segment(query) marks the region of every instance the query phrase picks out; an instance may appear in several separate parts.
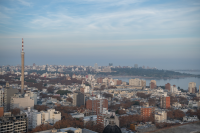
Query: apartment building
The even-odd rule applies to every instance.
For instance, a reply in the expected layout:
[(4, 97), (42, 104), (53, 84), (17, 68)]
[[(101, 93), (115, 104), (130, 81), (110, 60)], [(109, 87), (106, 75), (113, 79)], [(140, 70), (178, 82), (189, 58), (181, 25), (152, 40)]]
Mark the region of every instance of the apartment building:
[(0, 117), (0, 133), (17, 133), (28, 132), (28, 119), (26, 114), (24, 112), (23, 114), (14, 116), (9, 112), (9, 113), (4, 114), (4, 116), (2, 117)]
[(188, 92), (191, 93), (196, 93), (197, 92), (196, 83), (194, 82), (190, 82), (188, 85)]
[(33, 108), (34, 106), (34, 99), (32, 98), (27, 94), (22, 95), (20, 94), (13, 94), (15, 95), (11, 97), (10, 108), (12, 109), (16, 108), (20, 108), (21, 110), (29, 107)]
[(49, 109), (46, 111), (42, 111), (38, 112), (38, 110), (32, 109), (29, 106), (28, 110), (24, 111), (25, 114), (26, 112), (28, 119), (28, 126), (29, 124), (28, 128), (31, 129), (36, 127), (42, 124), (48, 123), (53, 124), (54, 124), (58, 121), (61, 120), (61, 112), (57, 111), (54, 110), (56, 109)]
[(145, 107), (141, 108), (140, 112), (143, 120), (146, 120), (151, 116), (155, 109), (152, 107)]
[(156, 81), (155, 80), (151, 80), (150, 83), (150, 88), (152, 89), (156, 88)]
[(104, 108), (108, 109), (108, 100), (106, 99), (90, 99), (86, 101), (86, 109), (93, 110), (95, 112), (97, 113), (95, 114), (99, 114), (100, 112), (100, 107), (101, 105), (103, 109)]
[(0, 106), (3, 106), (3, 89), (0, 89)]
[(166, 122), (167, 118), (167, 112), (165, 111), (156, 111), (155, 114), (155, 120), (157, 123)]
[(83, 93), (79, 92), (75, 92), (73, 95), (73, 106), (78, 106), (79, 107), (83, 105), (85, 105), (85, 95)]
[(161, 97), (160, 102), (160, 107), (165, 109), (170, 108), (170, 97)]
[(18, 89), (13, 88), (9, 86), (9, 83), (6, 83), (6, 88), (4, 90), (4, 112), (6, 112), (10, 111), (11, 101), (11, 97), (15, 95), (14, 94), (18, 93)]
[(168, 84), (165, 84), (165, 89), (169, 91), (170, 91), (171, 86), (170, 83), (166, 83)]

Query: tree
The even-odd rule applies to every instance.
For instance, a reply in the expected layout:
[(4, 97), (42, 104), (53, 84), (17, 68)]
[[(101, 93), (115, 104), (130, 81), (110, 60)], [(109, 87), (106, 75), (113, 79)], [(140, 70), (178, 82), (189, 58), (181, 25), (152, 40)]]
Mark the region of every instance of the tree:
[(14, 115), (16, 115), (20, 114), (20, 109), (19, 108), (15, 108), (11, 110), (11, 113)]
[(73, 93), (71, 91), (65, 90), (59, 90), (55, 93), (58, 94), (63, 95), (67, 95), (69, 93)]
[(152, 98), (151, 98), (148, 100), (149, 106), (155, 106), (156, 102), (156, 100)]
[(69, 97), (66, 99), (67, 101), (72, 103), (73, 101), (74, 100), (70, 97)]
[(48, 87), (47, 90), (48, 92), (53, 94), (54, 92), (54, 87), (52, 86)]
[(34, 109), (38, 110), (39, 112), (42, 111), (47, 111), (48, 107), (45, 105), (34, 105)]

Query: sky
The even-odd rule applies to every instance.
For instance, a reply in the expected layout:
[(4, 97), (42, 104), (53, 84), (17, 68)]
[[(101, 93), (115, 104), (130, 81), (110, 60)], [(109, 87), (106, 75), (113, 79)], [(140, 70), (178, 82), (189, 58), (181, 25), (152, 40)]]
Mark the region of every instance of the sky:
[(136, 64), (143, 66), (155, 67), (159, 69), (200, 69), (200, 0), (0, 0), (0, 65), (17, 65), (21, 63), (20, 55), (21, 47), (21, 39), (24, 38), (25, 65), (32, 65), (34, 62), (37, 65), (49, 64), (56, 65), (78, 65), (93, 66), (96, 62), (100, 66), (108, 65), (108, 63), (113, 63), (114, 66), (133, 66)]

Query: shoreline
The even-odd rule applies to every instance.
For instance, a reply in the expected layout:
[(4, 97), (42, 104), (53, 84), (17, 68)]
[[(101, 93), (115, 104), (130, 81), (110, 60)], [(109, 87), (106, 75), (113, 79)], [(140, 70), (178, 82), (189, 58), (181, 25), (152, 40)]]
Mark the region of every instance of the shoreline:
[[(113, 78), (133, 78), (146, 79), (153, 79), (160, 80), (158, 79), (162, 80), (175, 79), (182, 79), (191, 77), (193, 76), (182, 76), (178, 77), (166, 78), (150, 77), (142, 76), (115, 76), (109, 75), (106, 77)], [(197, 76), (196, 78), (198, 78)]]

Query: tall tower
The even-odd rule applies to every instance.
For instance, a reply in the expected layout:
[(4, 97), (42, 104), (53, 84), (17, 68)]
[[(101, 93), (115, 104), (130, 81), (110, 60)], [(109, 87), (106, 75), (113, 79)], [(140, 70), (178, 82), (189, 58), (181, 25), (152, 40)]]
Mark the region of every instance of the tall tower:
[(21, 94), (24, 94), (24, 50), (23, 52), (24, 48), (23, 42), (24, 44), (23, 39), (22, 37), (22, 46), (21, 59)]

